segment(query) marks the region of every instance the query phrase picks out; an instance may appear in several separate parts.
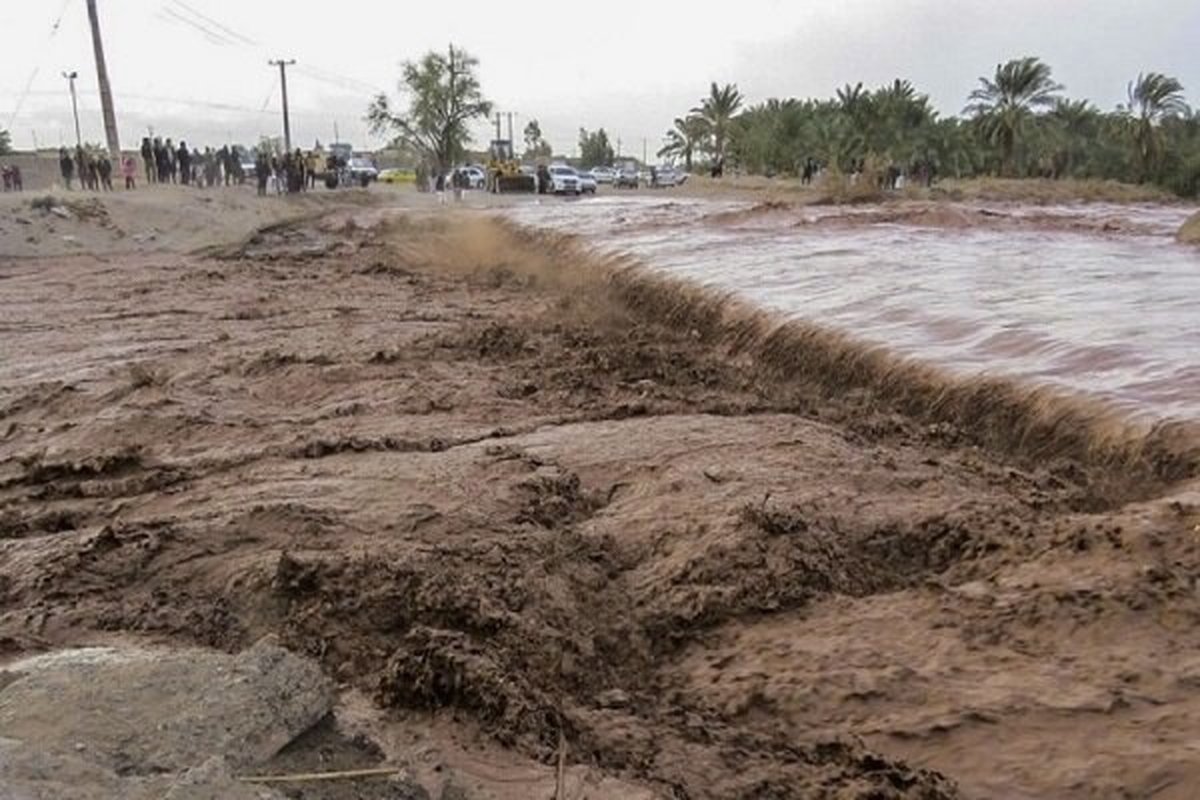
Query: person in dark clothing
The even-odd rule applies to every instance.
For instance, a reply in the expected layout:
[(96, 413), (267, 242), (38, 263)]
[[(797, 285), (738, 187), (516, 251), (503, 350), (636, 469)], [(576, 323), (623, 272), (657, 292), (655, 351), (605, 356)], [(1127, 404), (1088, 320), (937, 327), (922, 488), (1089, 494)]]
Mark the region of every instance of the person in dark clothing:
[(101, 188), (105, 191), (114, 191), (112, 180), (113, 165), (108, 154), (103, 154), (97, 159), (96, 164), (97, 171)]
[(168, 178), (169, 166), (166, 151), (161, 139), (155, 138), (152, 147), (155, 169), (154, 174), (156, 183), (166, 183)]
[(231, 172), (234, 182), (239, 186), (244, 184), (245, 180), (245, 174), (243, 166), (243, 150), (236, 146), (231, 149)]
[(182, 185), (188, 185), (191, 178), (191, 155), (187, 147), (186, 142), (181, 141), (177, 154), (177, 159), (179, 179)]
[(2, 173), (3, 183), (3, 188), (5, 192), (16, 191), (18, 192), (23, 190), (22, 178), (19, 167), (15, 165), (6, 166), (0, 167), (0, 173)]
[(80, 180), (81, 189), (86, 190), (91, 188), (89, 177), (87, 171), (87, 160), (84, 149), (80, 146), (77, 146), (75, 154), (76, 171)]
[(59, 149), (59, 161), (61, 174), (68, 190), (72, 190), (72, 183), (75, 171), (74, 163), (66, 148)]
[(292, 171), (289, 177), (289, 192), (294, 193), (299, 193), (304, 191), (306, 183), (305, 173), (306, 163), (302, 151), (297, 148), (292, 157)]
[(260, 150), (257, 156), (255, 164), (255, 172), (258, 196), (262, 197), (267, 195), (268, 182), (271, 172), (271, 163), (269, 158), (264, 151)]
[(150, 137), (143, 137), (141, 145), (140, 152), (145, 171), (147, 185), (154, 183), (157, 169), (157, 163), (154, 157), (154, 152)]
[(230, 186), (234, 175), (234, 161), (233, 154), (229, 146), (225, 144), (218, 153), (218, 158), (220, 165), (221, 177), (225, 186)]
[(99, 191), (101, 187), (99, 172), (99, 165), (95, 156), (88, 154), (86, 157), (86, 167), (85, 165), (86, 178), (89, 190), (94, 191)]

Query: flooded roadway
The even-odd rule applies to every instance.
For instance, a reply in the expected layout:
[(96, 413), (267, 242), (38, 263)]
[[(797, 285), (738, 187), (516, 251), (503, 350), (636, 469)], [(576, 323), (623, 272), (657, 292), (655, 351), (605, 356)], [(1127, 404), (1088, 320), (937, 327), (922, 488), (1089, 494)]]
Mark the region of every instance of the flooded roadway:
[(928, 205), (843, 208), (757, 207), (750, 203), (634, 195), (611, 195), (578, 202), (545, 201), (509, 209), (518, 222), (580, 234), (601, 250), (629, 252), (657, 269), (726, 290), (788, 316), (828, 325), (906, 355), (928, 360), (961, 373), (1011, 376), (1097, 396), (1139, 418), (1200, 418), (1200, 249), (1178, 245), (1171, 238), (1193, 209), (1185, 207), (1092, 205), (1059, 207)]

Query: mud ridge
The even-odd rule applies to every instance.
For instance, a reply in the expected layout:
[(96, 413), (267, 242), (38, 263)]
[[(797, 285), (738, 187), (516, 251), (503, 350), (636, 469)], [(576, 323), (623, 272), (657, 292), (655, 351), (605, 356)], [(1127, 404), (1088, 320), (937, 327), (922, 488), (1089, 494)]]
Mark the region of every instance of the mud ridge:
[[(574, 290), (584, 285), (605, 288), (612, 298), (641, 319), (688, 330), (715, 349), (735, 358), (751, 358), (762, 378), (778, 383), (802, 384), (830, 398), (869, 408), (891, 408), (925, 424), (952, 424), (963, 431), (968, 441), (1033, 463), (1063, 457), (1103, 470), (1115, 501), (1151, 494), (1200, 474), (1200, 428), (1193, 422), (1166, 420), (1148, 427), (1134, 424), (1099, 401), (999, 377), (960, 377), (812, 322), (784, 321), (731, 295), (656, 273), (630, 256), (601, 256), (586, 249), (573, 237), (525, 228), (501, 219), (477, 223), (474, 238), (492, 241), (498, 251), (518, 244), (528, 259), (506, 259), (510, 268), (525, 271), (549, 286)], [(468, 256), (478, 266), (488, 263), (485, 255), (468, 244)]]

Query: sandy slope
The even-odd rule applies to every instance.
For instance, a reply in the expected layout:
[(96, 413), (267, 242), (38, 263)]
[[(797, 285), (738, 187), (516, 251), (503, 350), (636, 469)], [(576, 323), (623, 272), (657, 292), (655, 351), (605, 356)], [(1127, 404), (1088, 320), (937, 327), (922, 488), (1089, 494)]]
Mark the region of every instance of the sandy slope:
[[(602, 283), (586, 279), (589, 256), (462, 215), (443, 218), (342, 210), (315, 222), (277, 229), (210, 258), (159, 253), (0, 261), (4, 354), (0, 364), (0, 650), (10, 655), (119, 635), (237, 650), (270, 632), (417, 727), (457, 720), (479, 727), (518, 758), (589, 764), (667, 797), (1190, 797), (1200, 777), (1194, 732), (1200, 723), (1200, 631), (1195, 577), (1200, 566), (1200, 496), (1186, 484), (1128, 485), (1101, 462), (997, 452), (977, 430), (916, 420), (862, 397), (763, 372), (753, 358), (724, 351), (701, 332), (648, 316)], [(500, 796), (505, 782), (475, 779), (480, 796)], [(628, 797), (628, 788), (607, 788), (588, 796)], [(437, 723), (412, 712), (441, 710)]]

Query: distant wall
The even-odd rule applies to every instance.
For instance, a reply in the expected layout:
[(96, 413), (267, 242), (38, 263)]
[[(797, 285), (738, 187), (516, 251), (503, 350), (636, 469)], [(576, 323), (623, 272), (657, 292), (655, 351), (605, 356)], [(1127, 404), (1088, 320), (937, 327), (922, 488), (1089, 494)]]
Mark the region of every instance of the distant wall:
[[(16, 165), (21, 171), (25, 191), (43, 191), (62, 186), (62, 182), (57, 151), (44, 150), (37, 153), (23, 152), (0, 156), (0, 165)], [(144, 172), (139, 154), (130, 152), (126, 154), (134, 155), (139, 167), (139, 178)], [(114, 167), (114, 183), (118, 173)]]

